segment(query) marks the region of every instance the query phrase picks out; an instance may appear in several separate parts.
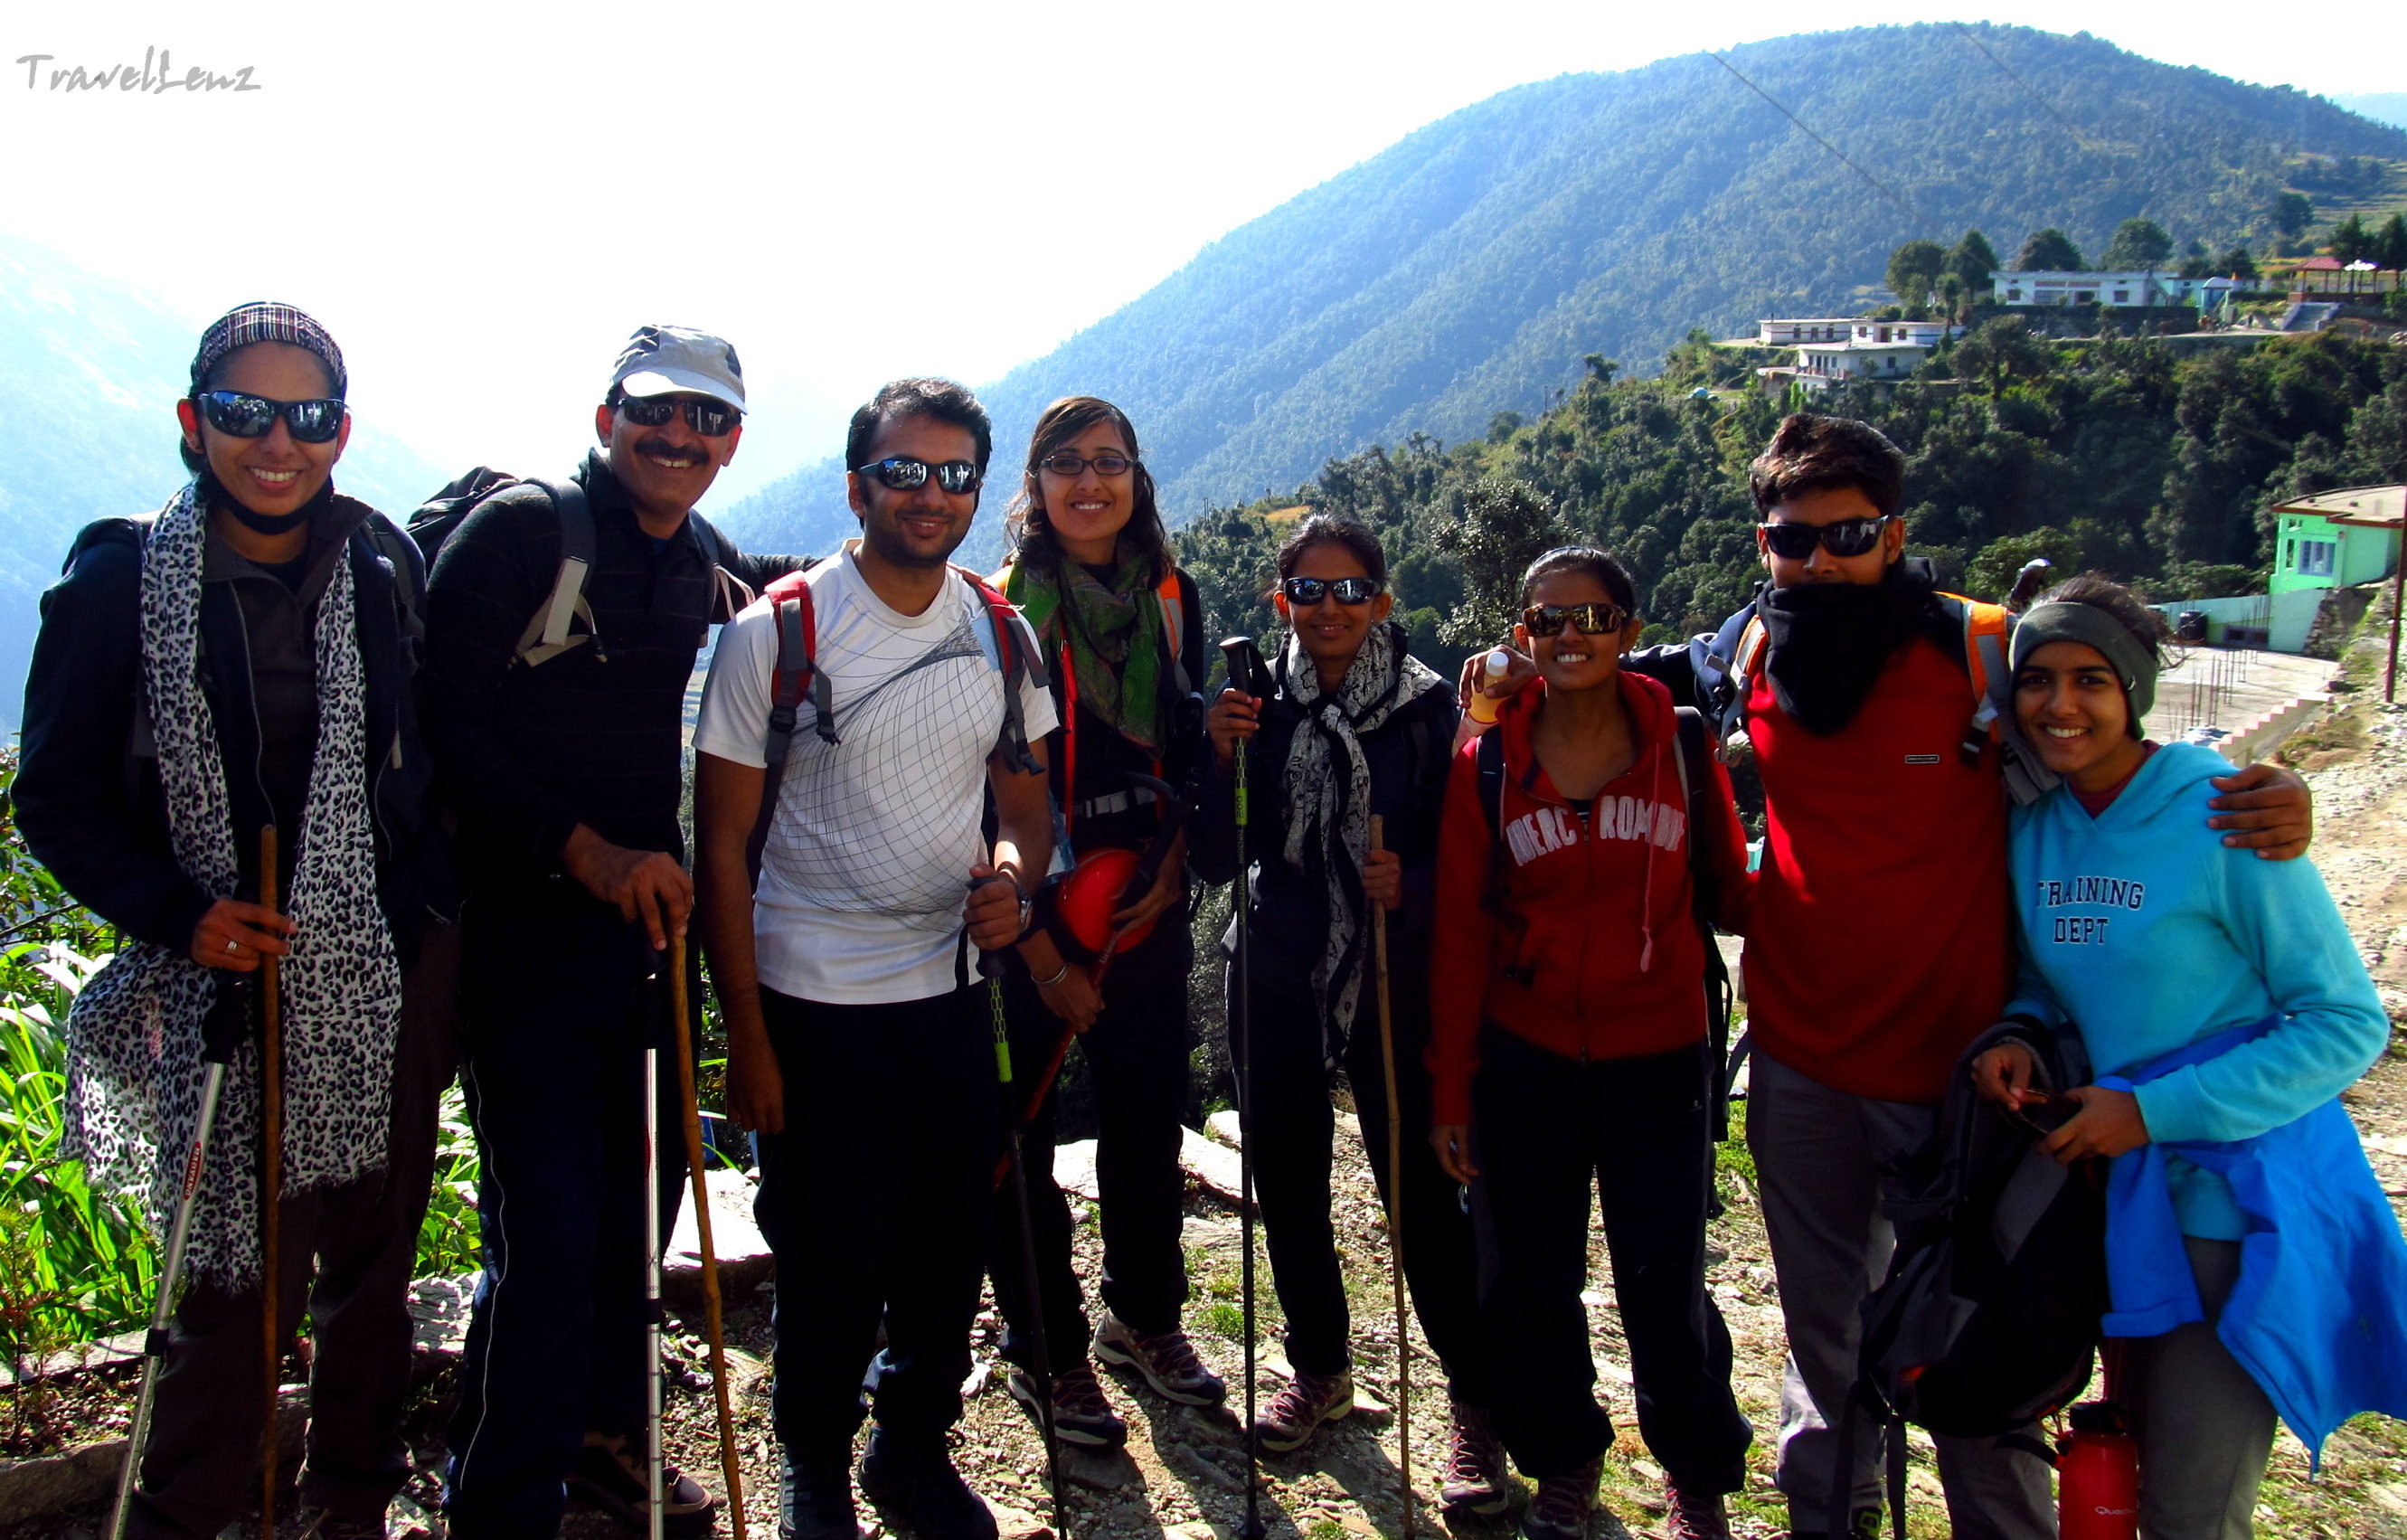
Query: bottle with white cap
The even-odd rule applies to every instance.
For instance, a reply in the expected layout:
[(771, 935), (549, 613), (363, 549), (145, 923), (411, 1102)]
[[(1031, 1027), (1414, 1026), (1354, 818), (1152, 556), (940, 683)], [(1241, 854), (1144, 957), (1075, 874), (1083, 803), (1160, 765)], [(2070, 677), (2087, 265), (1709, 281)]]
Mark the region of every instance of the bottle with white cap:
[(1502, 684), (1509, 673), (1512, 656), (1508, 649), (1499, 646), (1488, 653), (1483, 661), (1481, 687), (1474, 692), (1467, 709), (1472, 720), (1482, 725), (1491, 725), (1498, 720), (1502, 703), (1500, 698), (1489, 693), (1490, 690)]

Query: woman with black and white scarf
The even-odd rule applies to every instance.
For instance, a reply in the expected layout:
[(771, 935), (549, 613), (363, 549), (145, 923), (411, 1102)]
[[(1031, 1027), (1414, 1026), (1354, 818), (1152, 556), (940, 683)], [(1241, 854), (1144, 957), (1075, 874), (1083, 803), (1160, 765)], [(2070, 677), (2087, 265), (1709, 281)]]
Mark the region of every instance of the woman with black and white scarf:
[[(164, 1238), (200, 1116), (204, 1028), (235, 1043), (199, 1185), (179, 1304), (127, 1530), (133, 1537), (214, 1536), (250, 1498), (263, 1426), (263, 1093), (259, 970), (280, 963), (283, 1092), (278, 1335), (312, 1318), (314, 1412), (302, 1489), (322, 1536), (382, 1536), (384, 1509), (409, 1470), (398, 1426), (409, 1375), (408, 1278), (431, 1184), (436, 1099), (449, 1077), (447, 930), (430, 912), (449, 888), (410, 694), (419, 566), (407, 540), (367, 506), (334, 492), (331, 473), (349, 433), (343, 355), (318, 321), (288, 306), (252, 303), (234, 309), (205, 333), (178, 411), (191, 479), (152, 517), (103, 520), (81, 533), (45, 608), (28, 680), (21, 765), (11, 794), (27, 843), (72, 894), (121, 933), (122, 948), (81, 991), (67, 1020), (66, 1142), (96, 1187), (137, 1193)], [(277, 828), (276, 906), (261, 905), (263, 825)]]
[[(1494, 1514), (1507, 1505), (1503, 1453), (1488, 1427), (1488, 1378), (1477, 1331), (1475, 1255), (1469, 1219), (1420, 1134), (1430, 1119), (1428, 973), (1438, 823), (1458, 715), (1454, 691), (1406, 650), (1406, 633), (1390, 620), (1386, 559), (1374, 536), (1350, 520), (1308, 517), (1280, 549), (1275, 604), (1291, 633), (1271, 666), (1274, 692), (1264, 700), (1224, 690), (1207, 718), (1214, 761), (1196, 824), (1195, 864), (1215, 881), (1233, 876), (1233, 763), (1242, 743), (1251, 755), (1247, 886), (1253, 1104), (1241, 1109), (1293, 1376), (1257, 1417), (1261, 1447), (1277, 1452), (1301, 1447), (1319, 1425), (1353, 1409), (1348, 1311), (1332, 1221), (1332, 1084), (1341, 1070), (1350, 1086), (1374, 1174), (1387, 1197), (1387, 1116), (1372, 948), (1372, 904), (1388, 909), (1394, 1048), (1404, 1133), (1401, 1207), (1406, 1278), (1424, 1333), (1446, 1368), (1455, 1425), (1440, 1501), (1450, 1510)], [(1384, 850), (1370, 849), (1372, 817), (1384, 820)]]

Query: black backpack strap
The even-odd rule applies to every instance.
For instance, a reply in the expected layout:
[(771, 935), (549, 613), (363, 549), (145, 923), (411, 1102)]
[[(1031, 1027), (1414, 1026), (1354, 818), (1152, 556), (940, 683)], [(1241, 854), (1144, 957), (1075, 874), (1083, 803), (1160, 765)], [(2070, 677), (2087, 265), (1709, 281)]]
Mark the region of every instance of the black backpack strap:
[(1745, 1046), (1734, 1057), (1729, 1045), (1729, 1023), (1733, 999), (1729, 972), (1716, 939), (1718, 892), (1707, 848), (1709, 821), (1705, 816), (1716, 796), (1707, 759), (1711, 751), (1703, 715), (1693, 707), (1675, 707), (1674, 749), (1686, 797), (1693, 917), (1704, 947), (1706, 1032), (1712, 1050), (1713, 1137), (1716, 1143), (1729, 1138), (1728, 1101), (1730, 1090)]
[(711, 567), (714, 582), (714, 608), (710, 619), (715, 624), (729, 620), (758, 599), (761, 594), (735, 572), (736, 550), (730, 541), (697, 511), (687, 513), (707, 566)]
[(423, 552), (407, 533), (382, 513), (371, 510), (361, 529), (372, 550), (392, 566), (402, 641), (414, 673), (424, 653), (424, 618), (427, 590), (427, 574)]

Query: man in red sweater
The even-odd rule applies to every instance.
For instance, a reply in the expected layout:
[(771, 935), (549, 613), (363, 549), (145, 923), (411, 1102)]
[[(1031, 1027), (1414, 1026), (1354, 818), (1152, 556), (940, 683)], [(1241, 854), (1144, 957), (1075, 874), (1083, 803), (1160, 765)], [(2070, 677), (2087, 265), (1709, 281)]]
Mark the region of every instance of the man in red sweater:
[[(1963, 752), (1975, 706), (1961, 617), (1937, 597), (1923, 564), (1904, 558), (1903, 456), (1874, 428), (1854, 421), (1800, 413), (1785, 420), (1749, 473), (1769, 581), (1751, 606), (1761, 646), (1736, 616), (1722, 635), (1738, 640), (1739, 668), (1725, 673), (1704, 658), (1706, 641), (1632, 653), (1627, 666), (1659, 677), (1733, 730), (1742, 720), (1764, 789), (1767, 828), (1744, 962), (1754, 1055), (1747, 1121), (1788, 1337), (1777, 1483), (1789, 1501), (1792, 1540), (1830, 1540), (1837, 1424), (1856, 1376), (1859, 1304), (1886, 1274), (1894, 1236), (1882, 1208), (1901, 1160), (1929, 1140), (1946, 1079), (1960, 1051), (1999, 1018), (2011, 993), (2013, 936), (2007, 879), (2005, 781), (1997, 748)], [(1958, 1540), (2042, 1540), (2057, 1533), (2046, 1464), (1989, 1439), (1937, 1438), (1938, 1463)], [(2310, 809), (2302, 782), (2257, 764), (2219, 781), (2210, 821), (2271, 859), (2304, 851)], [(1869, 1427), (1855, 1440), (1847, 1534), (1878, 1533), (1880, 1439)]]

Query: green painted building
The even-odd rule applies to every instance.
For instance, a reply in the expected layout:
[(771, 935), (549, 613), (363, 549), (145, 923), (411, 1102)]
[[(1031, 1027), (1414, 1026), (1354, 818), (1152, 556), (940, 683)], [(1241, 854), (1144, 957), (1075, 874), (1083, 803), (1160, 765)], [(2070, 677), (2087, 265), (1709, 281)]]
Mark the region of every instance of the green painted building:
[(2325, 589), (2368, 583), (2390, 578), (2396, 570), (2400, 552), (2402, 510), (2407, 510), (2407, 485), (2335, 490), (2279, 505), (2272, 510), (2275, 519), (2275, 553), (2268, 592), (2274, 594), (2303, 589)]

